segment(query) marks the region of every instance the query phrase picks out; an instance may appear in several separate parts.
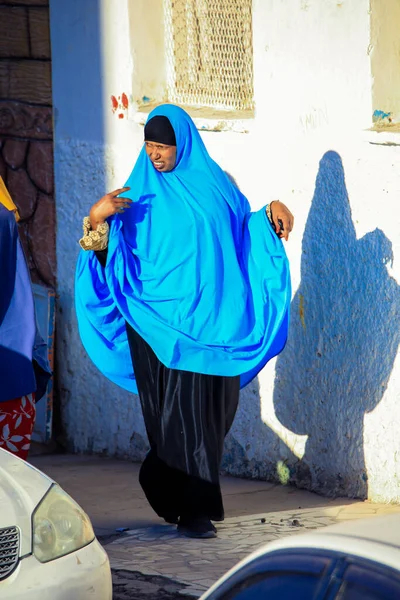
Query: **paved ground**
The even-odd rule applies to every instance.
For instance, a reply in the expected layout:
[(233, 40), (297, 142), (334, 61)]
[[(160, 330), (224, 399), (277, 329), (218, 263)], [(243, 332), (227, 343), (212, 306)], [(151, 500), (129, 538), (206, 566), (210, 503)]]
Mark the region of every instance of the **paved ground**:
[[(195, 540), (179, 537), (175, 528), (160, 521), (148, 506), (137, 481), (138, 465), (129, 462), (95, 457), (63, 455), (43, 455), (30, 458), (31, 462), (53, 478), (80, 503), (89, 515), (99, 538), (105, 547), (113, 570), (114, 600), (145, 599), (170, 600), (197, 597), (227, 570), (250, 552), (273, 539), (328, 525), (342, 520), (366, 517), (391, 512), (400, 512), (400, 507), (357, 502), (345, 499), (329, 499), (304, 491), (263, 482), (226, 478), (222, 479), (226, 513), (225, 521), (217, 525), (219, 538), (208, 540)], [(123, 532), (116, 532), (120, 528), (127, 529)]]
[(145, 576), (139, 573), (125, 570), (113, 570), (113, 600), (137, 600), (141, 599), (150, 600), (193, 600), (193, 595), (186, 595), (184, 590), (186, 586), (176, 583), (165, 577)]
[(322, 527), (344, 520), (362, 518), (393, 511), (400, 512), (400, 507), (374, 506), (348, 506), (290, 511), (266, 512), (260, 514), (229, 518), (218, 526), (218, 538), (210, 540), (194, 540), (184, 538), (178, 535), (175, 527), (162, 524), (131, 530), (106, 546), (112, 567), (116, 572), (125, 571), (139, 572), (143, 575), (169, 577), (172, 581), (186, 586), (178, 593), (198, 597), (222, 575), (240, 560), (266, 543), (279, 538)]

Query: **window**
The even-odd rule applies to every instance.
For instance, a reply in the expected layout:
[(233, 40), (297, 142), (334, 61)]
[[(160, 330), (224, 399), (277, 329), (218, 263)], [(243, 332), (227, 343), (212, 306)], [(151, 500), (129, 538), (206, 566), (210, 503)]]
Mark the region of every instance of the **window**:
[(280, 551), (276, 553), (261, 555), (250, 562), (234, 573), (215, 590), (210, 596), (210, 600), (259, 600), (264, 598), (270, 600), (311, 600), (324, 597), (325, 592), (328, 585), (333, 568), (333, 561), (327, 556), (310, 554), (302, 550), (297, 552)]
[(336, 599), (339, 600), (393, 600), (400, 597), (400, 578), (397, 573), (388, 568), (386, 569), (371, 564), (366, 567), (355, 564), (349, 566), (345, 573), (343, 582)]
[(250, 111), (254, 109), (253, 92), (252, 4), (252, 0), (164, 0), (168, 101), (191, 107), (208, 107), (225, 110)]
[(320, 580), (315, 575), (288, 573), (283, 572), (281, 573), (270, 573), (249, 579), (233, 588), (222, 600), (258, 600), (262, 599), (275, 600), (312, 600), (318, 597), (318, 593), (320, 586)]

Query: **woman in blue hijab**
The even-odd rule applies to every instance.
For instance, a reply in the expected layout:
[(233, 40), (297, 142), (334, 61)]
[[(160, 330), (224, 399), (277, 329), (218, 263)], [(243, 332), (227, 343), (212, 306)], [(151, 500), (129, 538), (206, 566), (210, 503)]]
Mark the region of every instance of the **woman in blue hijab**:
[(248, 201), (219, 166), (211, 159), (192, 120), (184, 110), (174, 105), (158, 106), (150, 115), (145, 127), (145, 143), (125, 187), (108, 194), (95, 204), (84, 221), (84, 235), (76, 273), (76, 308), (81, 339), (94, 364), (112, 381), (128, 390), (139, 394), (150, 445), (150, 450), (141, 468), (140, 481), (148, 500), (158, 515), (171, 522), (186, 536), (214, 537), (217, 531), (211, 521), (223, 521), (224, 515), (219, 479), (219, 471), (224, 439), (233, 421), (239, 397), (239, 389), (252, 380), (268, 361), (282, 350), (286, 341), (291, 294), (289, 266), (280, 237), (287, 239), (293, 224), (293, 216), (279, 201), (252, 214)]

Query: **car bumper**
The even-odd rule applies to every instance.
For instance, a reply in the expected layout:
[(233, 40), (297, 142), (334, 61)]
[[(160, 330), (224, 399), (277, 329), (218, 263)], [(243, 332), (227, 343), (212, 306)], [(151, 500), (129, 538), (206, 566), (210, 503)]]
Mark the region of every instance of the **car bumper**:
[(112, 584), (110, 567), (108, 557), (96, 538), (92, 543), (85, 547), (68, 555), (43, 564), (31, 555), (20, 560), (17, 568), (9, 577), (0, 582), (0, 598), (12, 600), (112, 600)]

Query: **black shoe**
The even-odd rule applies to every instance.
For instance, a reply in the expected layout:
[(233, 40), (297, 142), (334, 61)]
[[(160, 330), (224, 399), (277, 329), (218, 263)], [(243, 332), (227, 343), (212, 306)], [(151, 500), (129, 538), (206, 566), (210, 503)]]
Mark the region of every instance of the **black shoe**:
[(215, 527), (207, 517), (195, 517), (189, 518), (181, 517), (179, 521), (177, 529), (179, 533), (187, 537), (193, 538), (206, 539), (213, 538), (217, 537), (217, 531)]

